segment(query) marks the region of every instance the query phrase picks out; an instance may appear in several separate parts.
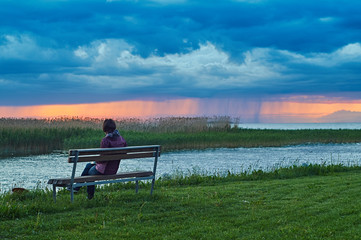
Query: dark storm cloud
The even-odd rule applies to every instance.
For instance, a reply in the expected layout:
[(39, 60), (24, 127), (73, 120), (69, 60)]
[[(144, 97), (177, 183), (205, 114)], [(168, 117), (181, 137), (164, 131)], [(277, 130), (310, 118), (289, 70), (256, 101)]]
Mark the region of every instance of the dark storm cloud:
[(158, 96), (163, 97), (180, 97), (265, 96), (295, 94), (325, 95), (345, 92), (344, 97), (357, 96), (348, 92), (361, 92), (360, 80), (361, 50), (360, 13), (361, 1), (270, 1), (266, 0), (212, 1), (133, 1), (129, 0), (109, 1), (60, 0), (46, 1), (4, 1), (0, 2), (0, 105), (17, 105), (51, 103), (91, 102), (110, 101)]

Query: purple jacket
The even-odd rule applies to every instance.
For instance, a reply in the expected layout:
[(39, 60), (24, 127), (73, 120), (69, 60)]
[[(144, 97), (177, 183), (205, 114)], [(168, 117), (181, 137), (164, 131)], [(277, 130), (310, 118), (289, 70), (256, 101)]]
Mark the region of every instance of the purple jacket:
[[(127, 144), (123, 137), (119, 135), (118, 131), (116, 129), (116, 133), (112, 137), (112, 133), (110, 137), (108, 133), (107, 136), (102, 139), (101, 144), (101, 148), (108, 148), (121, 147), (125, 147), (128, 145)], [(120, 161), (121, 160), (117, 161), (101, 162), (96, 162), (96, 170), (101, 173), (107, 175), (109, 175), (116, 174), (119, 167)]]

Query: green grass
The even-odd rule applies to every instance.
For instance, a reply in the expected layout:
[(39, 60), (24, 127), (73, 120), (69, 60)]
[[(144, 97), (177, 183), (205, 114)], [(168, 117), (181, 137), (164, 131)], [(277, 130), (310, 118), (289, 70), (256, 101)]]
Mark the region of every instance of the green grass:
[(142, 185), (139, 194), (134, 193), (133, 184), (120, 184), (98, 189), (93, 200), (86, 200), (84, 189), (75, 198), (75, 202), (71, 205), (68, 192), (60, 191), (57, 203), (53, 203), (51, 193), (43, 190), (30, 191), (24, 194), (6, 194), (0, 197), (1, 206), (0, 239), (7, 239), (358, 239), (361, 235), (361, 202), (359, 201), (361, 180), (361, 167), (325, 166), (315, 165), (306, 167), (292, 167), (278, 170), (272, 173), (255, 172), (250, 174), (229, 175), (225, 177), (196, 175), (157, 181), (153, 197), (149, 195), (149, 184)]

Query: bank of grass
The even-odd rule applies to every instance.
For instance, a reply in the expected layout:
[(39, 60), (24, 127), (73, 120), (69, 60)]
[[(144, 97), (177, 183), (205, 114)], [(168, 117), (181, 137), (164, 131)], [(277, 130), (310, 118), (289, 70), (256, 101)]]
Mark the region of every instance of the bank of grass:
[(68, 192), (62, 191), (58, 194), (58, 202), (53, 204), (51, 192), (40, 190), (19, 194), (7, 194), (0, 196), (0, 239), (7, 239), (358, 239), (361, 235), (361, 203), (359, 199), (359, 187), (361, 183), (361, 167), (345, 167), (341, 165), (326, 166), (322, 165), (283, 168), (270, 173), (258, 171), (253, 173), (231, 174), (227, 176), (206, 176), (194, 175), (187, 177), (176, 177), (157, 181), (153, 197), (149, 195), (149, 184), (142, 185), (139, 194), (134, 194), (134, 184), (119, 184), (97, 189), (95, 198), (90, 201), (86, 199), (84, 189), (75, 198), (75, 202), (71, 205)]
[[(117, 121), (118, 128), (127, 141), (129, 145), (161, 144), (163, 151), (190, 149), (201, 149), (225, 147), (229, 148), (240, 147), (266, 147), (292, 145), (310, 143), (350, 143), (361, 142), (361, 130), (266, 130), (231, 128), (230, 119), (226, 117), (217, 117), (213, 118), (163, 118), (147, 120), (127, 119)], [(57, 118), (59, 119), (0, 119), (0, 156), (35, 154), (47, 153), (57, 150), (66, 150), (74, 148), (88, 148), (99, 147), (100, 141), (104, 135), (101, 129), (102, 119)]]

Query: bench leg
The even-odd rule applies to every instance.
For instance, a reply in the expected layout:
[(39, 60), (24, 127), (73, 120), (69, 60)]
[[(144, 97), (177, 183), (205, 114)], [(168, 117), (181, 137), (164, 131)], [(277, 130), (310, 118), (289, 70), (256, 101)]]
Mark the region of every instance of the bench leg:
[(152, 195), (154, 187), (155, 181), (155, 179), (152, 180), (151, 190), (150, 194)]
[(56, 187), (57, 186), (53, 185), (53, 198), (55, 204), (56, 202)]
[(139, 181), (137, 179), (136, 181), (136, 193), (138, 193), (139, 185)]
[(70, 190), (71, 194), (71, 201), (73, 204), (74, 196), (74, 190), (71, 184), (71, 192)]

